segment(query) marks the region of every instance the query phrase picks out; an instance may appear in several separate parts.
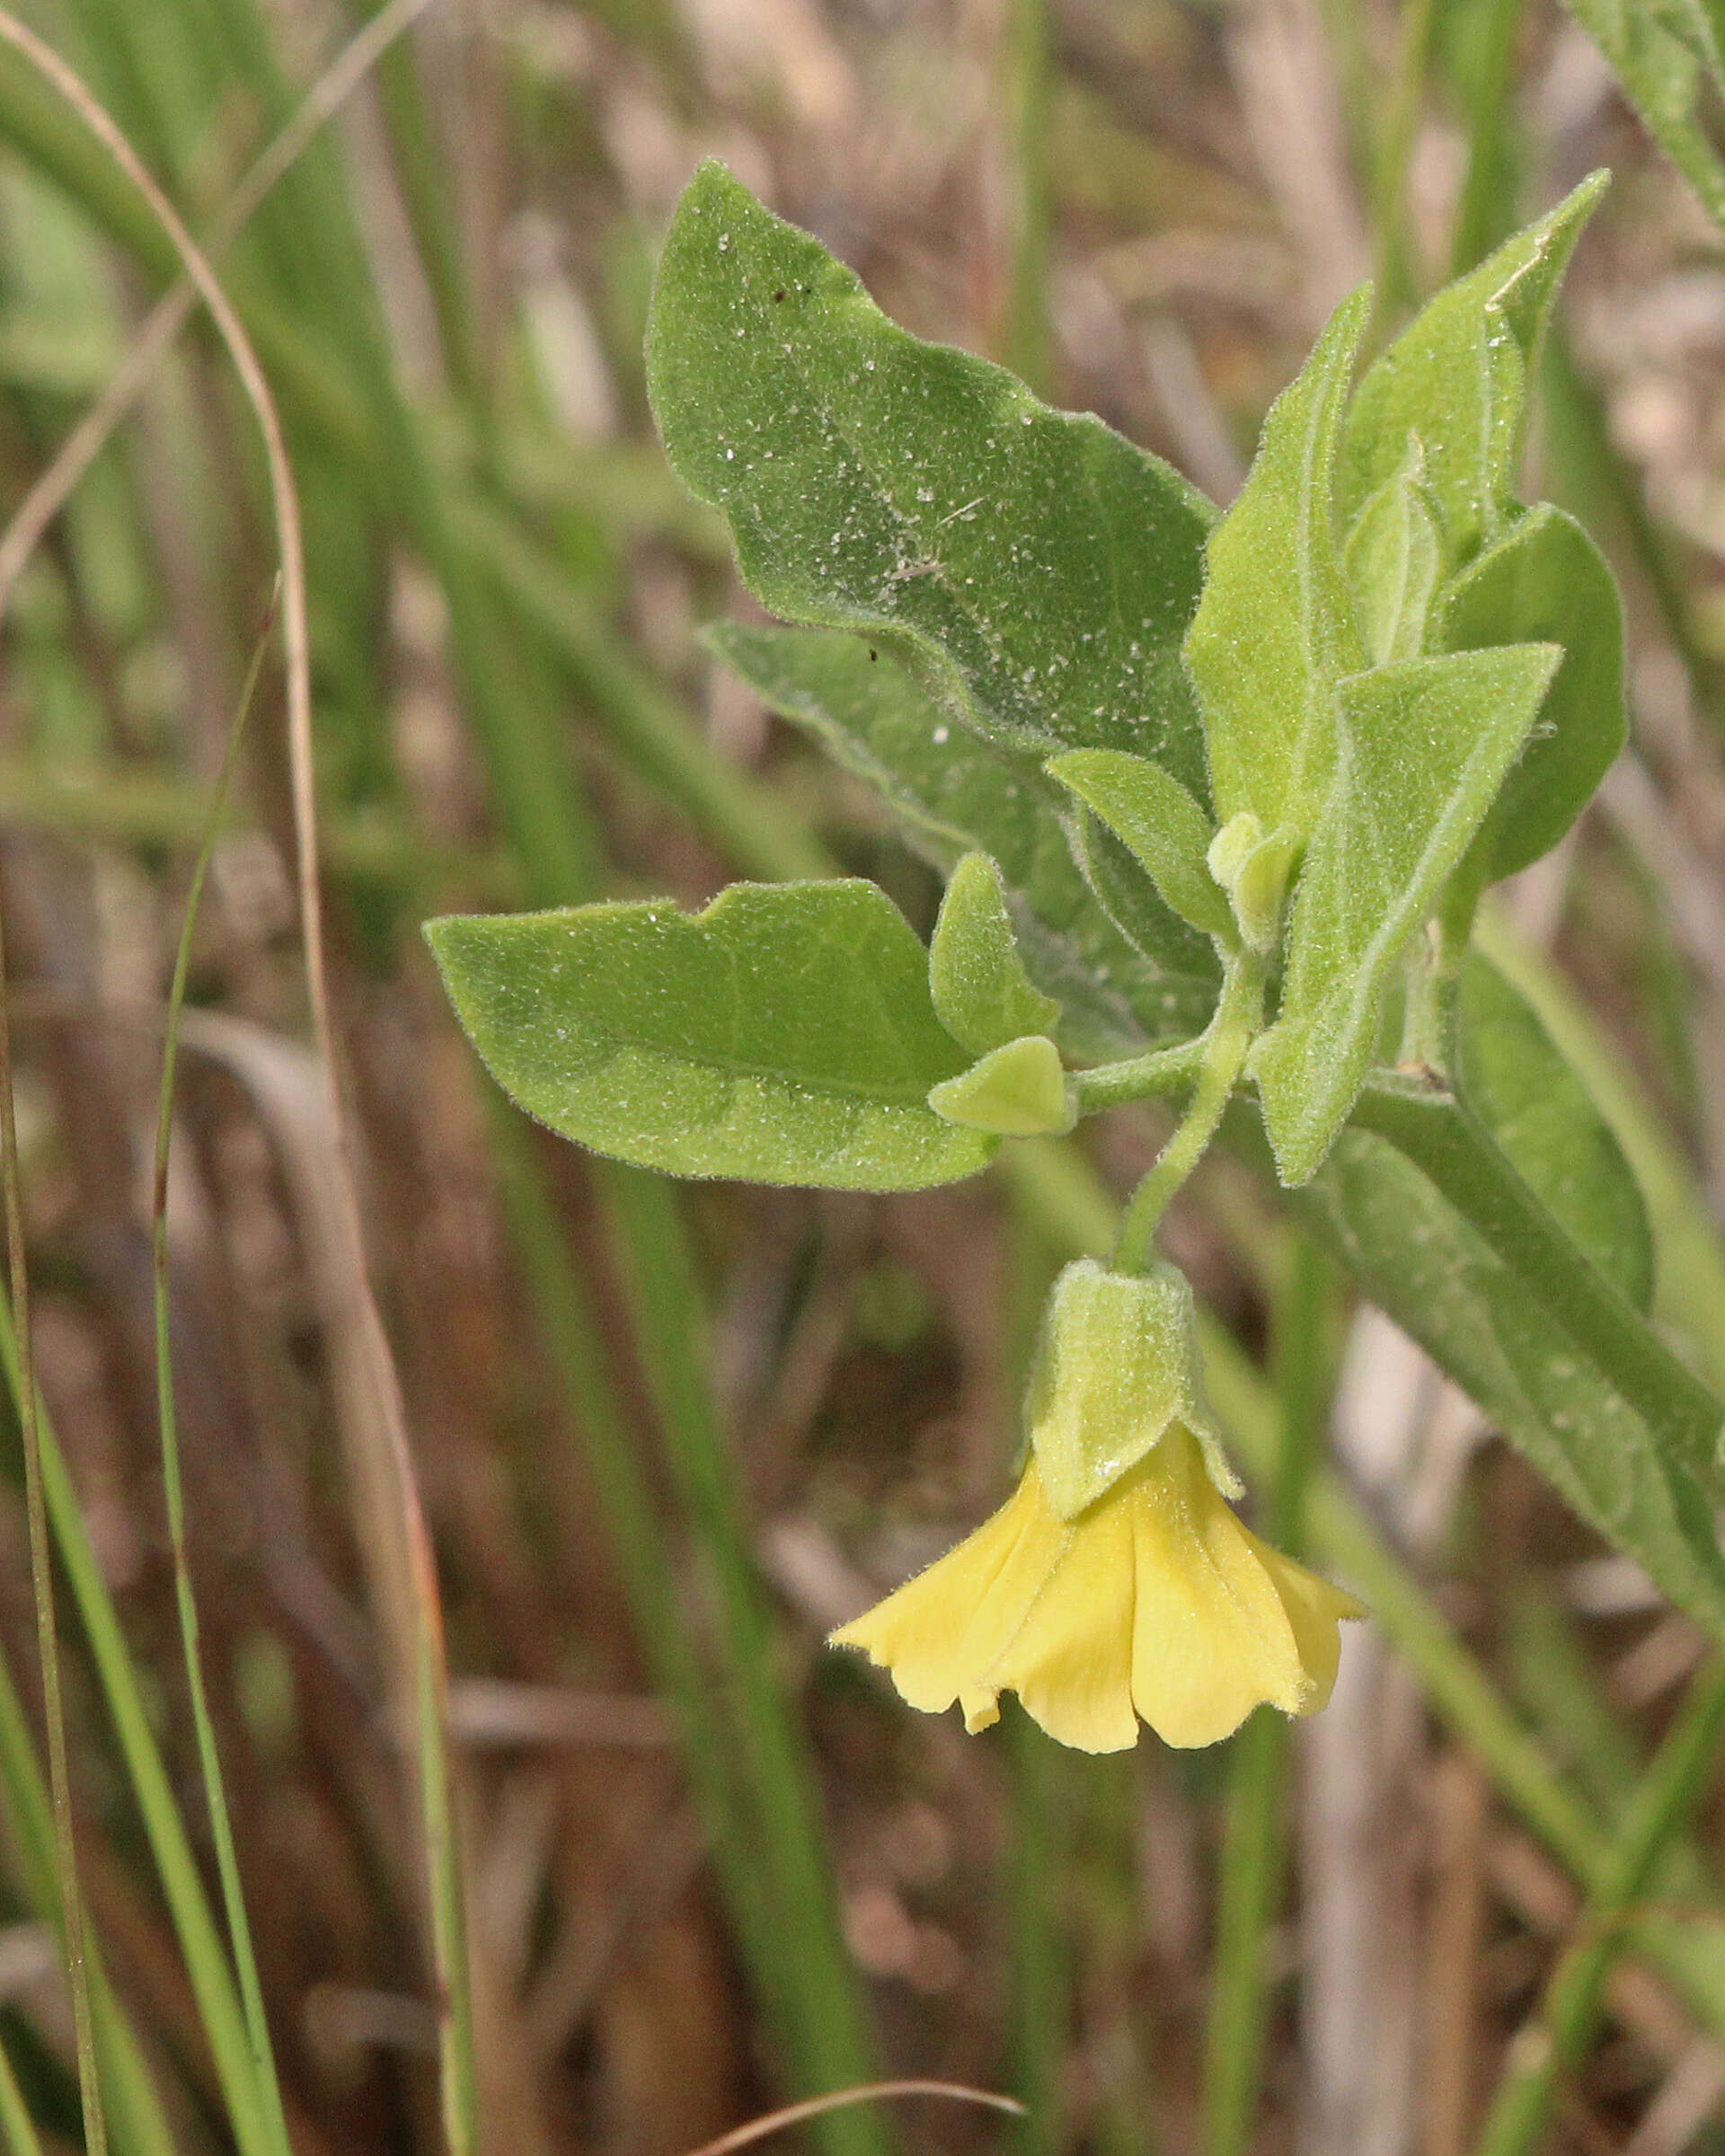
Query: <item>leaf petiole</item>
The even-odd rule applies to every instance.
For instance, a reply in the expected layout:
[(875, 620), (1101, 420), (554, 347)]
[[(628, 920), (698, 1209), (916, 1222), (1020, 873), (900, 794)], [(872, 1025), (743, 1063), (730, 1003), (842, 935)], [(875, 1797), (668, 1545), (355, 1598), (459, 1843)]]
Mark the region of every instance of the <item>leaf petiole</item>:
[(1216, 1131), (1261, 1023), (1266, 967), (1263, 956), (1246, 946), (1229, 956), (1220, 997), (1206, 1034), (1187, 1047), (1197, 1051), (1194, 1091), (1182, 1119), (1129, 1201), (1110, 1261), (1112, 1269), (1124, 1272), (1143, 1271), (1149, 1259), (1155, 1232), (1166, 1206), (1201, 1158)]
[(1174, 1046), (1100, 1065), (1075, 1074), (1078, 1111), (1081, 1118), (1110, 1108), (1182, 1092), (1196, 1081), (1203, 1066), (1208, 1036), (1208, 1031)]

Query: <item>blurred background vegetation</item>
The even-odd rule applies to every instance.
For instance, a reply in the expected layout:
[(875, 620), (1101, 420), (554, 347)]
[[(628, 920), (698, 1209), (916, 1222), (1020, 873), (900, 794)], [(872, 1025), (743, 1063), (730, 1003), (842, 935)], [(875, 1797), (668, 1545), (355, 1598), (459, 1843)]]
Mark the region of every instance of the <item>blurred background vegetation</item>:
[[(429, 914), (666, 891), (698, 904), (733, 877), (874, 876), (925, 931), (938, 892), (876, 806), (703, 657), (695, 631), (740, 602), (717, 524), (679, 493), (656, 447), (639, 355), (656, 243), (704, 153), (814, 230), (918, 331), (1008, 361), (1055, 402), (1096, 411), (1221, 499), (1330, 306), (1375, 270), (1384, 329), (1591, 169), (1616, 174), (1571, 276), (1548, 358), (1533, 489), (1575, 508), (1623, 577), (1629, 603), (1635, 744), (1573, 839), (1505, 893), (1493, 944), (1590, 1076), (1658, 1208), (1687, 1226), (1661, 1287), (1694, 1337), (1725, 1334), (1725, 1277), (1708, 1210), (1725, 1196), (1725, 249), (1705, 63), (1708, 0), (1587, 6), (1700, 197), (1643, 134), (1605, 57), (1546, 0), (396, 0), (396, 35), (219, 257), (278, 400), (305, 511), (323, 863), (335, 1016), (373, 1277), (395, 1350), (447, 1629), (450, 1732), (482, 2148), (509, 2156), (676, 2156), (774, 2104), (880, 2076), (927, 2076), (1018, 2095), (1023, 2120), (927, 2100), (838, 2113), (802, 2132), (829, 2155), (1725, 2148), (1725, 1798), (1680, 1701), (1707, 1657), (1702, 1636), (1593, 1541), (1417, 1353), (1309, 1251), (1226, 1160), (1195, 1182), (1168, 1232), (1215, 1318), (1216, 1401), (1261, 1488), (1328, 1427), (1337, 1471), (1313, 1487), (1305, 1539), (1379, 1613), (1355, 1629), (1335, 1704), (1296, 1741), (1266, 1715), (1215, 1753), (1057, 1753), (1021, 1717), (979, 1740), (906, 1710), (822, 1635), (967, 1529), (1006, 1485), (1030, 1317), (1055, 1266), (1098, 1241), (1160, 1128), (1149, 1110), (970, 1188), (886, 1199), (677, 1188), (578, 1156), (501, 1105), (444, 1003), (418, 930)], [(0, 672), (0, 823), (34, 1335), (60, 1563), (67, 1720), (110, 2135), (120, 2155), (274, 2150), (265, 2075), (239, 2032), (164, 1506), (151, 1314), (151, 1138), (165, 1001), (199, 838), (277, 569), (257, 431), (208, 321), (194, 318), (12, 588)], [(331, 1126), (307, 1030), (279, 667), (264, 676), (192, 948), (168, 1198), (177, 1398), (209, 1706), (226, 1780), (288, 2136), (301, 2156), (439, 2145), (439, 2001), (413, 1763), (401, 1705), (415, 1621), (385, 1416), (353, 1354)], [(178, 266), (170, 241), (82, 125), (13, 50), (0, 52), (0, 499), (9, 516), (127, 354)], [(39, 0), (27, 19), (85, 80), (212, 250), (252, 164), (367, 22), (366, 0)], [(0, 1445), (0, 2139), (22, 2156), (80, 2141), (18, 1449)]]

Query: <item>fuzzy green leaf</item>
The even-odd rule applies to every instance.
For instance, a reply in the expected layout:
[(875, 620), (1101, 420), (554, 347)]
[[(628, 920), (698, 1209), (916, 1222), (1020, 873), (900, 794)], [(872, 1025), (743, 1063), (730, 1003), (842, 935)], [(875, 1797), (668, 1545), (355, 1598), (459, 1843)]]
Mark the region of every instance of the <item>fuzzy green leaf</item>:
[(1299, 879), (1287, 935), (1287, 964), (1278, 1019), (1254, 1052), (1252, 1065), (1279, 1173), (1288, 1186), (1303, 1183), (1315, 1171), (1345, 1119), (1377, 1043), (1384, 995), (1402, 950), (1472, 841), (1539, 708), (1561, 653), (1550, 645), (1524, 645), (1402, 662), (1372, 670), (1340, 685), (1340, 742), (1330, 798)]
[(1509, 239), (1473, 271), (1440, 292), (1367, 372), (1349, 410), (1338, 482), (1344, 518), (1349, 526), (1402, 465), (1415, 435), (1423, 446), (1425, 483), (1438, 512), (1447, 568), (1460, 565), (1514, 513), (1515, 485), (1523, 437), (1528, 377), (1557, 287), (1583, 226), (1608, 181), (1603, 172), (1592, 175), (1544, 218)]
[[(1713, 1504), (1701, 1464), (1664, 1445), (1517, 1275), (1508, 1270), (1414, 1164), (1385, 1140), (1362, 1130), (1346, 1131), (1300, 1199), (1302, 1215), (1343, 1259), (1365, 1293), (1434, 1357), (1581, 1517), (1644, 1568), (1662, 1593), (1719, 1638), (1725, 1637), (1725, 1568), (1717, 1542)], [(1537, 1167), (1524, 1152), (1515, 1164)]]
[(1243, 809), (1256, 814), (1266, 834), (1285, 828), (1297, 842), (1310, 835), (1326, 793), (1335, 753), (1335, 683), (1367, 664), (1342, 572), (1334, 523), (1333, 470), (1355, 354), (1369, 312), (1369, 291), (1362, 288), (1336, 310), (1303, 371), (1269, 410), (1257, 458), (1237, 499), (1210, 537), (1204, 593), (1186, 641), (1186, 658), (1201, 701), (1217, 823), (1225, 824)]
[(1482, 881), (1493, 880), (1526, 866), (1557, 843), (1591, 797), (1625, 738), (1623, 612), (1613, 573), (1587, 533), (1561, 509), (1543, 504), (1513, 524), (1502, 539), (1478, 558), (1444, 595), (1437, 629), (1442, 646), (1451, 650), (1532, 641), (1561, 644), (1565, 656), (1542, 707), (1540, 722), (1507, 780), (1481, 835)]
[(1421, 656), (1431, 604), (1442, 564), (1437, 524), (1422, 485), (1423, 455), (1417, 437), (1411, 440), (1402, 467), (1365, 504), (1348, 538), (1344, 561), (1357, 617), (1371, 665)]
[(986, 1054), (967, 1072), (930, 1089), (929, 1106), (943, 1118), (967, 1128), (1004, 1136), (1063, 1135), (1073, 1128), (1076, 1117), (1075, 1098), (1055, 1043), (1045, 1036), (1031, 1035), (1003, 1044)]
[(1619, 1144), (1578, 1073), (1558, 1051), (1528, 1002), (1477, 950), (1470, 954), (1460, 985), (1457, 1083), (1468, 1104), (1487, 1125), (1522, 1177), (1604, 1275), (1643, 1313), (1650, 1307), (1654, 1275), (1653, 1241), (1642, 1195)]
[(966, 1057), (938, 1023), (929, 997), (925, 950), (889, 899), (866, 880), (734, 887), (694, 917), (668, 902), (614, 903), (526, 915), (443, 917), (426, 930), (459, 1018), (491, 1073), (521, 1106), (562, 1135), (603, 1153), (671, 1173), (839, 1188), (905, 1190), (973, 1174), (991, 1157), (992, 1141), (944, 1121), (926, 1106), (929, 1088), (963, 1071)]
[(1165, 903), (1195, 928), (1210, 935), (1232, 936), (1234, 923), (1225, 896), (1210, 873), (1205, 860), (1212, 835), (1208, 817), (1189, 791), (1159, 765), (1145, 758), (1107, 750), (1078, 750), (1049, 760), (1044, 768), (1083, 802), (1128, 847), (1152, 879)]
[(1179, 475), (1092, 418), (1045, 408), (1009, 373), (974, 356), (916, 340), (880, 314), (854, 276), (808, 234), (772, 216), (721, 166), (705, 163), (690, 183), (666, 238), (646, 347), (649, 388), (669, 460), (691, 491), (726, 515), (745, 579), (763, 605), (791, 620), (864, 632), (901, 656), (954, 717), (996, 740), (1034, 748), (1108, 744), (1158, 756), (1195, 791), (1205, 788), (1201, 737), (1179, 651), (1199, 591), (1210, 508)]
[[(1195, 977), (1208, 976), (1215, 953), (1208, 940), (1172, 908), (1147, 872), (1140, 858), (1118, 837), (1110, 827), (1083, 806), (1068, 801), (1064, 808), (1075, 855), (1101, 908), (1134, 950), (1160, 972)], [(1152, 769), (1147, 758), (1132, 759)]]
[(1000, 870), (986, 853), (975, 851), (960, 858), (949, 880), (930, 950), (930, 983), (935, 1012), (946, 1029), (974, 1055), (983, 1056), (1022, 1036), (1046, 1034), (1059, 1018), (1059, 1004), (1039, 992), (1028, 977), (1020, 956)]
[[(1067, 799), (1035, 763), (953, 727), (937, 704), (884, 655), (848, 634), (728, 623), (708, 631), (707, 641), (773, 709), (810, 732), (839, 764), (876, 789), (902, 824), (907, 841), (945, 873), (971, 849), (987, 852), (1003, 871), (1022, 956), (1036, 986), (1062, 1005), (1057, 1038), (1075, 1059), (1101, 1060), (1200, 1031), (1216, 999), (1217, 968), (1208, 944), (1198, 944), (1192, 973), (1154, 968), (1121, 936), (1101, 908), (1075, 862), (1068, 835)], [(1196, 941), (1169, 915), (1168, 930)]]

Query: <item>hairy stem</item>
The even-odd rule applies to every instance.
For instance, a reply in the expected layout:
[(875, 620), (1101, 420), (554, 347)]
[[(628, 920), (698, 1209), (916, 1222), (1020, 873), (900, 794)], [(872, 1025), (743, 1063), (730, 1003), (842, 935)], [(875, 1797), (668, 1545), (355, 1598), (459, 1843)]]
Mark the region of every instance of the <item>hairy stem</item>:
[(1118, 1272), (1140, 1272), (1148, 1261), (1155, 1232), (1166, 1206), (1200, 1160), (1216, 1131), (1261, 1021), (1264, 977), (1263, 958), (1247, 948), (1230, 957), (1215, 1016), (1198, 1045), (1197, 1082), (1183, 1118), (1130, 1199), (1110, 1262)]

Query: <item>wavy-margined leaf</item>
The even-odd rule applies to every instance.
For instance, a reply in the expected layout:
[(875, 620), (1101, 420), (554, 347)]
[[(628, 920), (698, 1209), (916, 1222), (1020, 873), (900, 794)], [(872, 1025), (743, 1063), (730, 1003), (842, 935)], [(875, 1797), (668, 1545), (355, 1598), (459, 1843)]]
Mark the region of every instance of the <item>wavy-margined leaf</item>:
[(426, 930), (459, 1018), (491, 1071), (519, 1104), (561, 1134), (605, 1154), (673, 1173), (839, 1188), (906, 1190), (971, 1175), (990, 1158), (994, 1141), (941, 1119), (926, 1104), (930, 1088), (963, 1072), (968, 1058), (938, 1022), (930, 1000), (924, 948), (882, 891), (863, 880), (734, 886), (694, 917), (669, 902), (614, 903), (524, 915), (443, 917)]
[(1256, 814), (1266, 835), (1283, 829), (1298, 842), (1311, 834), (1323, 803), (1335, 755), (1336, 682), (1367, 665), (1343, 574), (1335, 526), (1332, 473), (1354, 358), (1369, 310), (1369, 290), (1362, 288), (1337, 309), (1301, 374), (1276, 402), (1266, 420), (1260, 451), (1240, 494), (1208, 541), (1206, 587), (1186, 641), (1186, 659), (1201, 700), (1217, 824), (1225, 825), (1241, 811)]
[(1716, 222), (1725, 226), (1725, 167), (1703, 124), (1700, 110), (1710, 91), (1715, 95), (1725, 90), (1720, 47), (1705, 9), (1695, 0), (1564, 0), (1570, 11), (1597, 44), (1643, 122), (1693, 188)]
[(1494, 880), (1526, 867), (1559, 841), (1591, 797), (1625, 738), (1623, 607), (1612, 571), (1586, 532), (1563, 512), (1547, 503), (1526, 514), (1464, 570), (1443, 596), (1437, 628), (1441, 645), (1452, 650), (1530, 641), (1558, 643), (1565, 655), (1542, 706), (1540, 721), (1508, 776), (1480, 835), (1482, 881)]
[(1462, 1093), (1532, 1189), (1604, 1275), (1644, 1315), (1650, 1303), (1654, 1272), (1653, 1241), (1645, 1201), (1623, 1151), (1581, 1077), (1556, 1047), (1526, 998), (1476, 949), (1466, 960), (1460, 988), (1457, 1081)]
[(1418, 1169), (1385, 1138), (1358, 1129), (1346, 1131), (1299, 1200), (1302, 1215), (1347, 1264), (1365, 1293), (1430, 1354), (1583, 1518), (1645, 1569), (1661, 1592), (1719, 1638), (1725, 1638), (1725, 1568), (1716, 1537), (1713, 1500), (1699, 1463), (1661, 1442), (1585, 1352)]
[(1411, 935), (1428, 914), (1473, 837), (1531, 724), (1561, 654), (1552, 645), (1522, 645), (1400, 662), (1358, 676), (1340, 685), (1340, 737), (1331, 792), (1299, 879), (1287, 935), (1287, 962), (1278, 1020), (1258, 1044), (1252, 1064), (1280, 1177), (1292, 1187), (1311, 1177), (1343, 1124), (1376, 1047), (1385, 992)]
[(1063, 1006), (1057, 1030), (1063, 1047), (1080, 1060), (1102, 1060), (1159, 1041), (1189, 1038), (1205, 1025), (1216, 1001), (1217, 973), (1213, 951), (1201, 947), (1202, 971), (1187, 974), (1157, 969), (1127, 942), (1102, 912), (1073, 859), (1062, 794), (1034, 761), (957, 732), (939, 706), (883, 654), (846, 634), (725, 623), (708, 631), (707, 641), (773, 709), (809, 731), (842, 765), (877, 789), (903, 825), (907, 840), (944, 872), (972, 848), (988, 853), (1004, 873), (1022, 959), (1036, 985)]
[(1195, 792), (1206, 790), (1201, 738), (1179, 649), (1197, 600), (1211, 509), (1182, 478), (1092, 418), (1052, 411), (1005, 371), (972, 355), (917, 340), (880, 314), (854, 276), (808, 234), (774, 217), (721, 166), (705, 163), (690, 183), (668, 233), (657, 282), (647, 348), (649, 389), (668, 456), (685, 484), (727, 516), (745, 579), (765, 605), (792, 621), (864, 632), (907, 660), (952, 716), (1019, 747), (1113, 746), (1158, 756)]
[(1544, 218), (1510, 238), (1473, 271), (1441, 291), (1367, 370), (1349, 408), (1337, 484), (1344, 520), (1349, 526), (1403, 464), (1411, 437), (1418, 435), (1424, 452), (1424, 481), (1440, 517), (1446, 567), (1458, 566), (1515, 511), (1514, 492), (1525, 424), (1527, 379), (1554, 294), (1578, 238), (1609, 179), (1604, 172), (1594, 173)]

